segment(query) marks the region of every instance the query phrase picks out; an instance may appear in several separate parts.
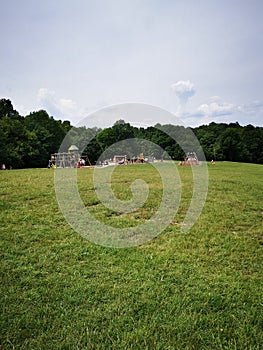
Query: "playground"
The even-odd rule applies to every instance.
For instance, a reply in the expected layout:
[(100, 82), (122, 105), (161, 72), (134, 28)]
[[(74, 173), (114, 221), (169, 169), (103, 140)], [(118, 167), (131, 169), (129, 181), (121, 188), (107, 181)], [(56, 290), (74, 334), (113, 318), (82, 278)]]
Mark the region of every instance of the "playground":
[[(60, 152), (52, 154), (50, 159), (48, 163), (48, 168), (80, 168), (84, 167), (89, 168), (96, 166), (123, 165), (139, 164), (150, 163), (154, 163), (157, 159), (153, 156), (144, 156), (143, 152), (136, 156), (129, 157), (125, 154), (118, 155), (114, 155), (113, 158), (102, 160), (98, 160), (96, 164), (91, 164), (90, 160), (88, 155), (84, 154), (80, 154), (79, 148), (75, 145), (71, 145), (68, 150), (68, 152)], [(200, 164), (196, 152), (192, 151), (187, 152), (183, 160), (179, 162), (179, 166), (199, 166)], [(215, 163), (212, 159), (211, 164)], [(163, 159), (159, 160), (163, 162)]]
[(79, 148), (75, 145), (71, 145), (68, 150), (68, 152), (60, 152), (52, 154), (48, 163), (48, 168), (88, 168), (96, 166), (121, 165), (139, 164), (148, 163), (153, 163), (156, 159), (153, 157), (149, 157), (145, 158), (143, 153), (141, 153), (137, 156), (134, 156), (128, 159), (127, 155), (114, 155), (113, 159), (109, 159), (102, 161), (97, 161), (96, 165), (92, 165), (89, 159), (88, 155), (84, 155), (80, 154)]

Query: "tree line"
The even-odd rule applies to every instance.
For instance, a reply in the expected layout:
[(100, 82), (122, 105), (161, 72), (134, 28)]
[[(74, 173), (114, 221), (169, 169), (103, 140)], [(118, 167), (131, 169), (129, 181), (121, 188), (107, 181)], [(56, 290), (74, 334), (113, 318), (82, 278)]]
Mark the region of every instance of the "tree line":
[(130, 157), (136, 156), (143, 151), (146, 156), (165, 159), (169, 157), (175, 160), (182, 160), (186, 152), (194, 151), (200, 159), (223, 161), (249, 162), (263, 164), (263, 128), (250, 125), (242, 126), (237, 123), (212, 123), (193, 128), (168, 124), (164, 125), (159, 124), (146, 128), (139, 128), (131, 125), (123, 120), (119, 120), (111, 127), (102, 129), (81, 127), (77, 128), (72, 126), (69, 121), (56, 120), (44, 110), (32, 112), (25, 116), (21, 116), (13, 107), (12, 102), (8, 99), (0, 99), (0, 163), (12, 168), (39, 167), (46, 167), (52, 154), (58, 152), (64, 138), (68, 135), (63, 151), (67, 151), (67, 147), (71, 144), (77, 145), (86, 156), (89, 163), (94, 164), (100, 159), (112, 158), (116, 154), (124, 154)]

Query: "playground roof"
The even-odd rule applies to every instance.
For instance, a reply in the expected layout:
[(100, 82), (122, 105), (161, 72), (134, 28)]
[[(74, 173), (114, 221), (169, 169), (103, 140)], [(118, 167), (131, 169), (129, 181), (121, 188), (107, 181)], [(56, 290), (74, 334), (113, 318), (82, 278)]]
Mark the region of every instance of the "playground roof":
[(68, 150), (69, 151), (77, 151), (80, 149), (75, 145), (71, 145)]

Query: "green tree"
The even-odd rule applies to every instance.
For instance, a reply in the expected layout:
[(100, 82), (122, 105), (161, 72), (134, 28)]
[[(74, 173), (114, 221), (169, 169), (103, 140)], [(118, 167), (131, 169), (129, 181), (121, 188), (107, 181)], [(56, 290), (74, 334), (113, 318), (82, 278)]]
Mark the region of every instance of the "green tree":
[(20, 119), (22, 118), (16, 110), (14, 110), (12, 103), (9, 99), (3, 99), (5, 98), (1, 99), (0, 100), (0, 119), (2, 119), (5, 117), (7, 117), (13, 119)]
[(15, 168), (19, 168), (27, 166), (28, 157), (36, 156), (39, 152), (34, 147), (37, 140), (36, 134), (26, 129), (24, 122), (24, 118), (20, 116), (18, 112), (14, 109), (12, 104), (10, 100), (6, 99), (0, 99), (0, 150), (1, 148), (0, 157), (0, 163), (6, 164), (7, 168), (11, 166)]
[(220, 135), (219, 139), (219, 143), (222, 155), (223, 155), (224, 159), (224, 160), (231, 161), (243, 161), (244, 157), (248, 156), (247, 155), (247, 151), (243, 142), (242, 141), (240, 130), (236, 128), (228, 128)]
[(10, 118), (6, 116), (0, 120), (0, 146), (1, 150), (0, 159), (0, 163), (5, 163), (7, 167), (11, 166), (15, 168), (27, 167), (29, 158), (38, 156), (38, 151), (35, 147), (35, 143), (37, 142), (37, 138), (34, 132), (28, 131), (20, 120)]
[(59, 121), (55, 120), (54, 118), (49, 116), (47, 112), (43, 110), (31, 113), (25, 117), (25, 125), (28, 130), (35, 133), (37, 137), (37, 140), (35, 144), (35, 147), (37, 151), (37, 156), (33, 157), (28, 160), (31, 167), (32, 166), (41, 167), (46, 166), (50, 158), (51, 154), (57, 152), (66, 134), (66, 129), (68, 124), (64, 125)]
[(249, 162), (259, 163), (263, 163), (263, 128), (257, 127), (255, 127), (251, 125), (248, 125), (243, 128), (242, 133), (242, 138), (243, 142), (245, 145), (248, 152), (248, 156), (247, 157), (244, 161)]
[(108, 147), (119, 141), (128, 139), (136, 137), (136, 128), (131, 126), (129, 123), (115, 123), (113, 127), (109, 128), (107, 128), (98, 133), (97, 138), (98, 143), (100, 144), (102, 149), (104, 150)]

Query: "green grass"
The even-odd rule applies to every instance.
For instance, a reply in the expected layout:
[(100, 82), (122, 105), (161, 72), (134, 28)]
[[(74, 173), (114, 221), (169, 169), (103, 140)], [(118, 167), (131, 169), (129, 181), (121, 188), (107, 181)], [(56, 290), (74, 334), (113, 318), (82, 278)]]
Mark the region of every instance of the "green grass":
[[(55, 198), (52, 170), (44, 169), (0, 171), (1, 199), (1, 292), (0, 349), (139, 349), (197, 349), (258, 349), (262, 349), (263, 339), (263, 322), (262, 253), (263, 237), (262, 232), (263, 206), (262, 181), (263, 165), (231, 163), (218, 163), (213, 166), (209, 164), (209, 190), (206, 203), (199, 220), (188, 234), (180, 234), (180, 227), (191, 198), (191, 169), (187, 167), (178, 167), (183, 185), (181, 205), (173, 223), (158, 237), (142, 246), (128, 249), (107, 248), (93, 244), (77, 235), (64, 220)], [(91, 169), (78, 169), (78, 179), (81, 196), (85, 204), (98, 218), (111, 225), (124, 227), (146, 221), (157, 208), (162, 191), (158, 175), (150, 165), (117, 167), (113, 177), (113, 189), (119, 198), (128, 200), (131, 196), (129, 184), (136, 178), (142, 178), (149, 183), (151, 193), (144, 207), (137, 212), (120, 216), (101, 205), (93, 189)]]

